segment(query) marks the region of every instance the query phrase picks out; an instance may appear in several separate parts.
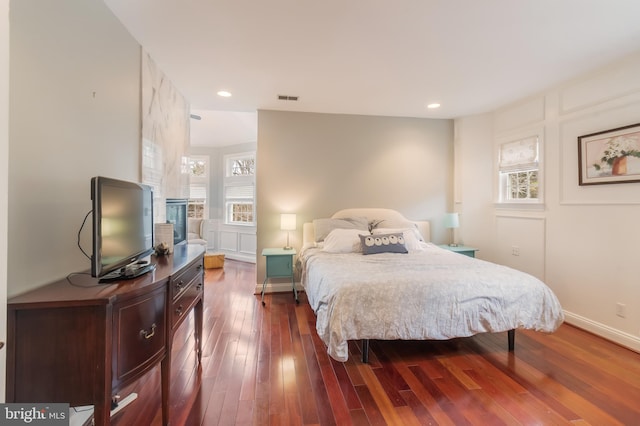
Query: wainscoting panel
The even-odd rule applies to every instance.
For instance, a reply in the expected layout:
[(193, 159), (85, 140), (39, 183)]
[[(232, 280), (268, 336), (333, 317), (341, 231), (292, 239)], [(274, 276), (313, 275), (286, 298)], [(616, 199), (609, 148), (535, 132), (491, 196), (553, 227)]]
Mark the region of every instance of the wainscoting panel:
[(636, 92), (640, 91), (640, 55), (636, 55), (622, 65), (618, 64), (603, 71), (593, 74), (566, 87), (560, 91), (560, 114), (567, 114), (577, 110), (587, 108), (620, 97)]
[(225, 254), (227, 258), (254, 263), (256, 262), (256, 248), (257, 246), (255, 228), (253, 227), (248, 228), (240, 227), (223, 226), (219, 231), (219, 242), (217, 250)]
[(578, 181), (578, 137), (584, 135), (615, 128), (640, 122), (640, 100), (636, 102), (619, 106), (614, 108), (600, 109), (599, 111), (583, 115), (561, 122), (559, 127), (560, 185), (560, 204), (600, 204), (604, 205), (627, 204), (640, 204), (640, 193), (637, 189), (637, 183), (579, 186)]
[(237, 252), (239, 248), (238, 245), (238, 233), (236, 232), (224, 231), (222, 230), (219, 232), (220, 238), (219, 250)]
[(241, 253), (255, 256), (256, 252), (256, 236), (255, 232), (251, 233), (240, 232), (238, 233), (239, 247), (238, 251)]

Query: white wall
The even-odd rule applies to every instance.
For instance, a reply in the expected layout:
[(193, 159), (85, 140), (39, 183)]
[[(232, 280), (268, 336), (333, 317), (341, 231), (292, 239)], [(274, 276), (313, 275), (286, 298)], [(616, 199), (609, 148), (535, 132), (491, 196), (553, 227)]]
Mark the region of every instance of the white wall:
[[(140, 46), (100, 0), (60, 0), (55, 2), (34, 0), (13, 0), (10, 6), (11, 25), (10, 38), (10, 108), (8, 244), (8, 280), (9, 294), (14, 295), (77, 271), (87, 270), (90, 264), (77, 247), (76, 240), (84, 215), (90, 210), (90, 178), (96, 174), (136, 181), (140, 179)], [(83, 234), (83, 246), (90, 254), (90, 221)]]
[[(558, 296), (566, 312), (568, 322), (589, 330), (636, 350), (640, 350), (640, 280), (637, 270), (640, 259), (637, 243), (640, 239), (640, 183), (587, 186), (578, 186), (577, 138), (582, 135), (640, 122), (640, 52), (598, 71), (569, 81), (562, 85), (493, 113), (456, 120), (456, 189), (460, 194), (457, 206), (463, 213), (461, 233), (466, 243), (480, 248), (479, 257), (525, 270), (545, 280)], [(501, 209), (494, 205), (496, 163), (495, 159), (496, 145), (509, 135), (541, 132), (544, 146), (544, 210)], [(616, 316), (616, 303), (626, 304), (626, 318)], [(520, 247), (520, 256), (511, 256), (511, 248), (515, 245)]]
[(280, 213), (297, 213), (298, 230), (291, 233), (291, 244), (299, 250), (301, 243), (303, 222), (323, 217), (329, 217), (339, 209), (354, 207), (379, 207), (396, 209), (410, 219), (432, 221), (432, 241), (444, 243), (449, 235), (442, 225), (444, 215), (452, 206), (453, 178), (451, 165), (453, 161), (453, 122), (449, 120), (287, 112), (260, 110), (258, 115), (257, 186), (257, 203), (258, 283), (264, 279), (264, 259), (260, 254), (265, 247), (282, 247), (286, 241), (286, 233), (279, 229)]

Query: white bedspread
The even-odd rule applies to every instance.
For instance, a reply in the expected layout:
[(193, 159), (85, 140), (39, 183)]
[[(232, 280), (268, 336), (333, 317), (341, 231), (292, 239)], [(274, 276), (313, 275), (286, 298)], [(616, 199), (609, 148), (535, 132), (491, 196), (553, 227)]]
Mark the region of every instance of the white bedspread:
[(543, 282), (528, 274), (506, 267), (454, 253), (431, 244), (425, 244), (426, 250), (407, 254), (386, 253), (371, 255), (358, 253), (338, 254), (324, 252), (316, 247), (304, 250), (300, 257), (302, 269), (302, 282), (311, 306), (317, 317), (316, 324), (317, 332), (327, 346), (329, 355), (340, 362), (348, 359), (348, 340), (363, 339), (408, 340), (443, 339), (469, 336), (484, 332), (500, 332), (520, 328), (549, 332), (554, 332), (564, 320), (562, 309), (555, 295)]

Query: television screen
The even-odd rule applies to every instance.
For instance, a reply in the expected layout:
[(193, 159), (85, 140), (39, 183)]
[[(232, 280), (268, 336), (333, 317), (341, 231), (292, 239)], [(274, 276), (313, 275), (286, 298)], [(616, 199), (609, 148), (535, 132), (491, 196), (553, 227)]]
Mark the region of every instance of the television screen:
[(102, 277), (102, 282), (106, 281), (131, 278), (138, 276), (153, 269), (154, 265), (139, 260), (153, 252), (153, 193), (150, 187), (145, 185), (103, 177), (94, 177), (91, 181), (91, 192), (93, 211), (93, 240), (92, 277)]

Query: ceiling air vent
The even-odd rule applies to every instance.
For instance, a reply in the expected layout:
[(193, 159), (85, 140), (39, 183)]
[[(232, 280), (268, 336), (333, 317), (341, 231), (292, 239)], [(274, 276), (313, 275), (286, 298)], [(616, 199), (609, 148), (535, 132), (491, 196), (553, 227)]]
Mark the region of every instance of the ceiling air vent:
[(278, 95), (278, 100), (291, 101), (298, 101), (298, 96), (280, 95)]

